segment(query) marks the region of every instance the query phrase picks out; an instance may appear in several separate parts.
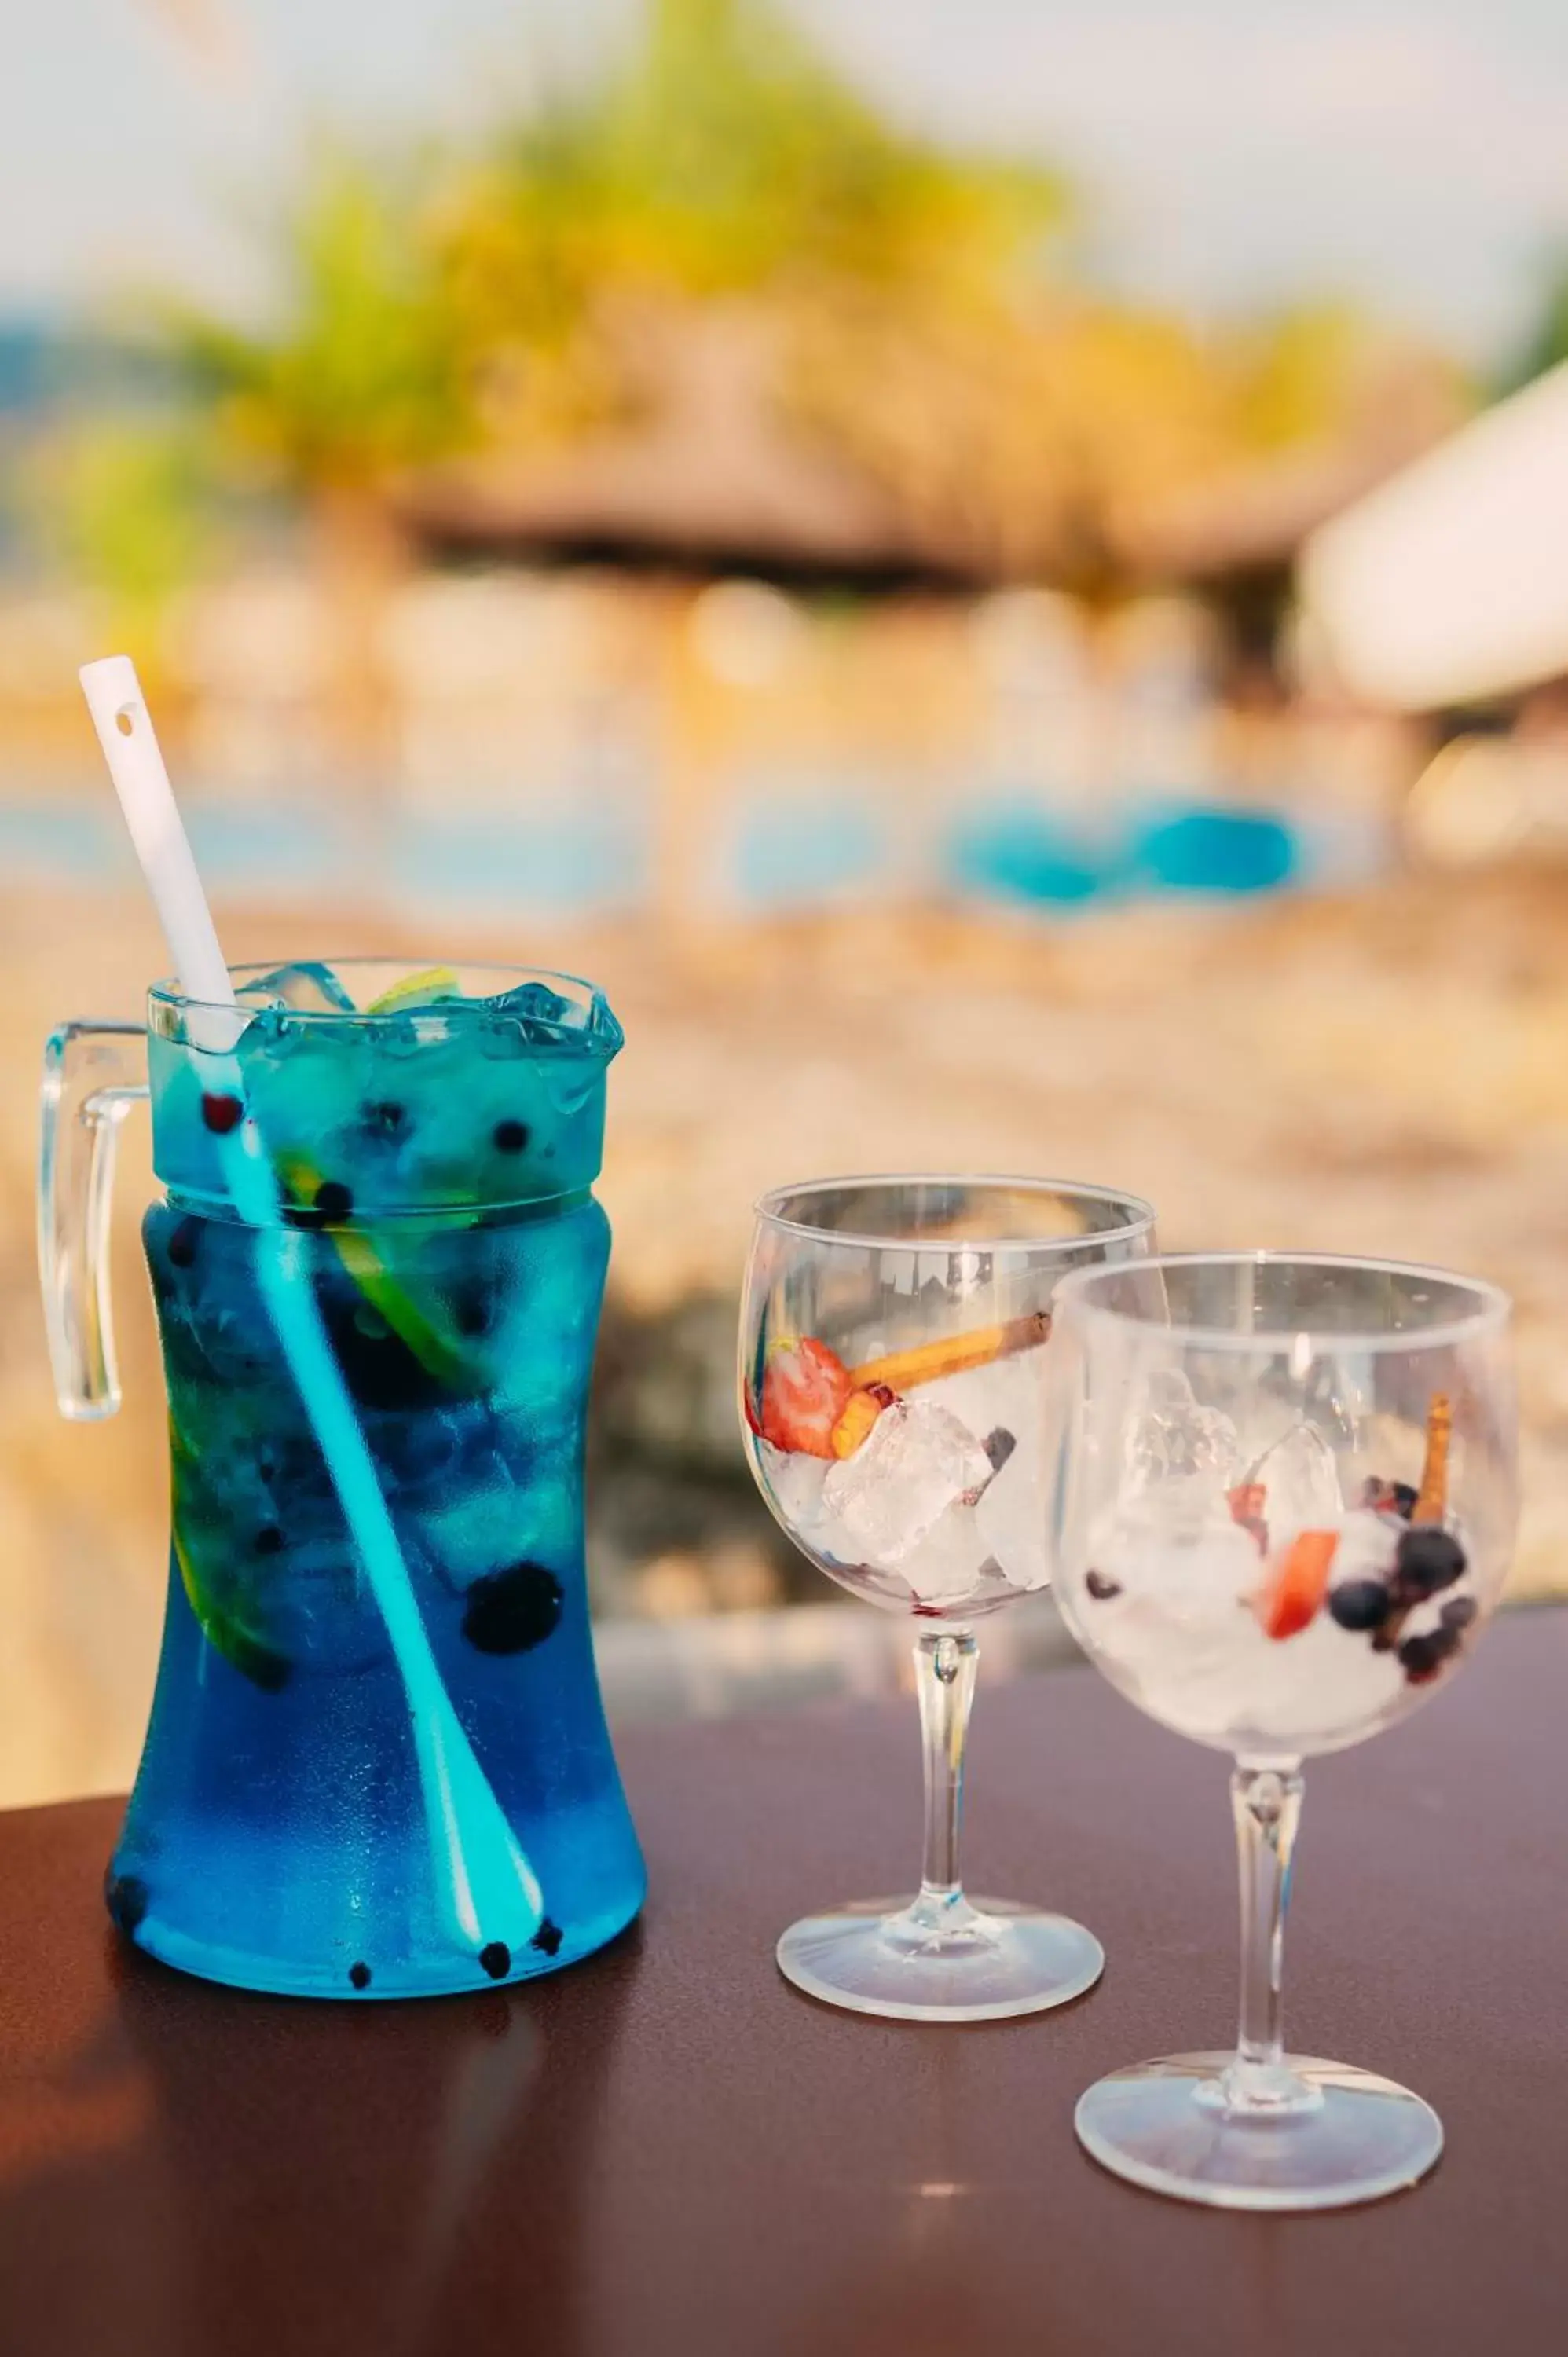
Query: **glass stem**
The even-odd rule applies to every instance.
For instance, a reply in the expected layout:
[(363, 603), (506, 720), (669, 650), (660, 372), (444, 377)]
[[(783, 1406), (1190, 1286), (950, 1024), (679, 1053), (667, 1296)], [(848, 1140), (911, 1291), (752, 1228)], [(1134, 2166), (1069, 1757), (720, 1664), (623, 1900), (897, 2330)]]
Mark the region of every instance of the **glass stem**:
[(977, 1672), (978, 1644), (972, 1633), (961, 1631), (922, 1636), (913, 1649), (923, 1738), (925, 1803), (924, 1839), (920, 1893), (908, 1912), (923, 1928), (958, 1930), (976, 1920), (963, 1895), (958, 1867), (965, 1745)]
[(1305, 1784), (1294, 1762), (1285, 1768), (1250, 1768), (1239, 1762), (1230, 1782), (1240, 1877), (1240, 2003), (1237, 2052), (1224, 2077), (1224, 2094), (1229, 2109), (1274, 2115), (1320, 2101), (1285, 2064), (1281, 2030), (1283, 1931), (1290, 1893), (1293, 1855)]

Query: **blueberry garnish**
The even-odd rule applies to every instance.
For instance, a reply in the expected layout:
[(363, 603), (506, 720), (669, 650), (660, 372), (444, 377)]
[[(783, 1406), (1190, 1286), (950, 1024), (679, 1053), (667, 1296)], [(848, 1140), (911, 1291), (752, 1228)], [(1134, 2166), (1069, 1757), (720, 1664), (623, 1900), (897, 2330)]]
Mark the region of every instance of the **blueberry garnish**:
[(1122, 1587), (1120, 1583), (1095, 1569), (1090, 1569), (1086, 1573), (1085, 1585), (1089, 1595), (1096, 1600), (1112, 1600), (1122, 1594)]
[(498, 1941), (488, 1943), (480, 1952), (479, 1962), (486, 1974), (494, 1980), (499, 1980), (507, 1976), (511, 1968), (511, 1953), (506, 1943)]
[(564, 1599), (563, 1586), (546, 1567), (526, 1560), (492, 1574), (483, 1575), (467, 1589), (462, 1627), (464, 1635), (480, 1652), (507, 1656), (532, 1649), (551, 1636), (560, 1620)]
[(262, 1526), (256, 1533), (252, 1543), (255, 1554), (264, 1556), (274, 1555), (282, 1551), (285, 1544), (284, 1533), (276, 1523), (270, 1523)]
[(498, 1151), (510, 1155), (519, 1154), (526, 1148), (529, 1139), (530, 1132), (527, 1125), (514, 1118), (508, 1118), (497, 1123), (493, 1132), (493, 1142)]
[(1441, 1608), (1440, 1623), (1444, 1629), (1458, 1633), (1467, 1629), (1477, 1618), (1478, 1608), (1477, 1600), (1471, 1597), (1456, 1597), (1450, 1599)]
[(328, 1222), (338, 1222), (348, 1218), (353, 1209), (353, 1198), (350, 1189), (341, 1181), (328, 1179), (322, 1182), (316, 1190), (313, 1208)]
[(553, 1957), (562, 1946), (564, 1935), (559, 1926), (545, 1917), (533, 1937), (530, 1944), (550, 1957)]
[(456, 1297), (453, 1304), (453, 1319), (456, 1333), (467, 1339), (475, 1339), (488, 1332), (491, 1324), (488, 1302), (478, 1293), (464, 1291)]
[(106, 1904), (113, 1921), (126, 1937), (134, 1937), (147, 1910), (149, 1897), (147, 1884), (134, 1874), (115, 1875), (112, 1870), (106, 1875), (104, 1888)]
[(1384, 1582), (1374, 1577), (1348, 1580), (1331, 1589), (1327, 1599), (1329, 1611), (1337, 1624), (1349, 1631), (1362, 1633), (1380, 1628), (1392, 1609), (1392, 1596)]
[(289, 1684), (293, 1666), (288, 1658), (263, 1642), (242, 1636), (232, 1645), (227, 1656), (236, 1669), (263, 1692), (272, 1694), (279, 1693)]
[(1465, 1572), (1467, 1562), (1461, 1545), (1450, 1534), (1436, 1525), (1414, 1525), (1402, 1534), (1397, 1547), (1395, 1577), (1401, 1592), (1409, 1598), (1423, 1600), (1455, 1583)]
[(1408, 1523), (1417, 1503), (1418, 1492), (1412, 1485), (1401, 1482), (1391, 1482), (1379, 1476), (1370, 1476), (1363, 1483), (1360, 1503), (1370, 1510), (1397, 1515)]
[(179, 1221), (168, 1237), (166, 1251), (167, 1258), (171, 1265), (177, 1269), (188, 1269), (195, 1262), (200, 1233), (199, 1222), (195, 1218), (186, 1217)]
[(209, 1131), (220, 1135), (231, 1132), (242, 1119), (243, 1109), (241, 1100), (231, 1093), (203, 1092), (201, 1099), (202, 1120)]
[(1410, 1684), (1418, 1684), (1428, 1683), (1435, 1677), (1444, 1663), (1458, 1648), (1459, 1631), (1441, 1627), (1431, 1631), (1406, 1639), (1398, 1648), (1398, 1658)]
[(357, 1961), (349, 1967), (349, 1979), (355, 1990), (362, 1991), (370, 1986), (372, 1976), (371, 1967), (364, 1961)]
[(392, 1412), (427, 1408), (451, 1397), (449, 1388), (425, 1368), (405, 1342), (376, 1316), (363, 1317), (363, 1305), (346, 1299), (335, 1286), (321, 1286), (317, 1292), (329, 1338), (348, 1390), (359, 1406)]
[(1015, 1452), (1017, 1444), (1015, 1435), (1004, 1427), (998, 1426), (986, 1436), (981, 1445), (991, 1464), (993, 1474), (999, 1472)]

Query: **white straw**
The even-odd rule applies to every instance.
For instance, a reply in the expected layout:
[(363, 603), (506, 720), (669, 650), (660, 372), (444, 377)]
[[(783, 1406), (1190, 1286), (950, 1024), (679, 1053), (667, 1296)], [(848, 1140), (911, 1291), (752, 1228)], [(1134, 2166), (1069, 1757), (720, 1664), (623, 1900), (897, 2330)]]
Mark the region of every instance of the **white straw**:
[(120, 654), (82, 665), (79, 674), (104, 757), (186, 996), (209, 1005), (234, 1005), (234, 993), (166, 770), (132, 660)]

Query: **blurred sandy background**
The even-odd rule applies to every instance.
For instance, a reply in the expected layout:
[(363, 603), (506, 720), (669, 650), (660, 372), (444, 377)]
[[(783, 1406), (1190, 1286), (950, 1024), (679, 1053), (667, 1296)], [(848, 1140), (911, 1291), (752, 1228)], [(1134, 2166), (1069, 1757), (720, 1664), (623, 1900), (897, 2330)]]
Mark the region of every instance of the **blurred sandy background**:
[[(735, 1297), (756, 1193), (792, 1177), (926, 1165), (1100, 1179), (1153, 1198), (1168, 1246), (1273, 1244), (1435, 1259), (1493, 1276), (1519, 1299), (1527, 1494), (1515, 1594), (1568, 1586), (1568, 19), (1539, 0), (1342, 0), (1241, 17), (1222, 0), (974, 0), (961, 12), (915, 0), (380, 0), (302, 11), (284, 0), (92, 0), (28, 25), (0, 88), (0, 1805), (127, 1781), (150, 1694), (165, 1572), (165, 1448), (156, 1350), (134, 1227), (150, 1186), (145, 1122), (126, 1125), (114, 1218), (125, 1405), (117, 1421), (68, 1428), (50, 1400), (34, 1265), (35, 1099), (44, 1035), (65, 1016), (133, 1016), (165, 960), (99, 772), (74, 667), (118, 646), (140, 662), (234, 960), (367, 950), (560, 964), (602, 982), (625, 1023), (603, 1187), (617, 1236), (591, 1444), (590, 1573), (622, 1699), (682, 1709), (893, 1675), (893, 1624), (826, 1596), (768, 1521), (739, 1458), (731, 1391)], [(988, 1658), (1050, 1658), (1057, 1641), (1043, 1601), (987, 1639)]]

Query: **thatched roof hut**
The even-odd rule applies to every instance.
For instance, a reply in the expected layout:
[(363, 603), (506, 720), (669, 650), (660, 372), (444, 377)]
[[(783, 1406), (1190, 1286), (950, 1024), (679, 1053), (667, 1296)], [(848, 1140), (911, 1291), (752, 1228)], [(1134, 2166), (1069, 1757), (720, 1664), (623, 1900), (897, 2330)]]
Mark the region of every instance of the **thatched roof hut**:
[(1081, 587), (1145, 583), (1283, 582), (1305, 536), (1452, 426), (1453, 391), (1428, 365), (1396, 360), (1373, 371), (1330, 438), (1238, 462), (1213, 386), (1181, 338), (1069, 307), (1035, 325), (993, 319), (983, 334), (886, 307), (772, 309), (732, 302), (615, 325), (615, 365), (628, 395), (618, 421), (550, 456), (499, 447), (430, 467), (403, 480), (395, 497), (402, 522), (436, 554), (563, 555), (873, 582), (915, 576), (964, 586), (1033, 579)]
[(871, 476), (792, 417), (777, 397), (779, 335), (763, 317), (729, 309), (689, 314), (676, 331), (647, 335), (635, 373), (636, 414), (552, 457), (493, 451), (446, 461), (405, 480), (396, 495), (398, 512), (418, 539), (439, 553), (565, 554), (779, 575), (875, 579), (927, 573), (962, 574), (962, 565), (914, 530), (896, 500)]

